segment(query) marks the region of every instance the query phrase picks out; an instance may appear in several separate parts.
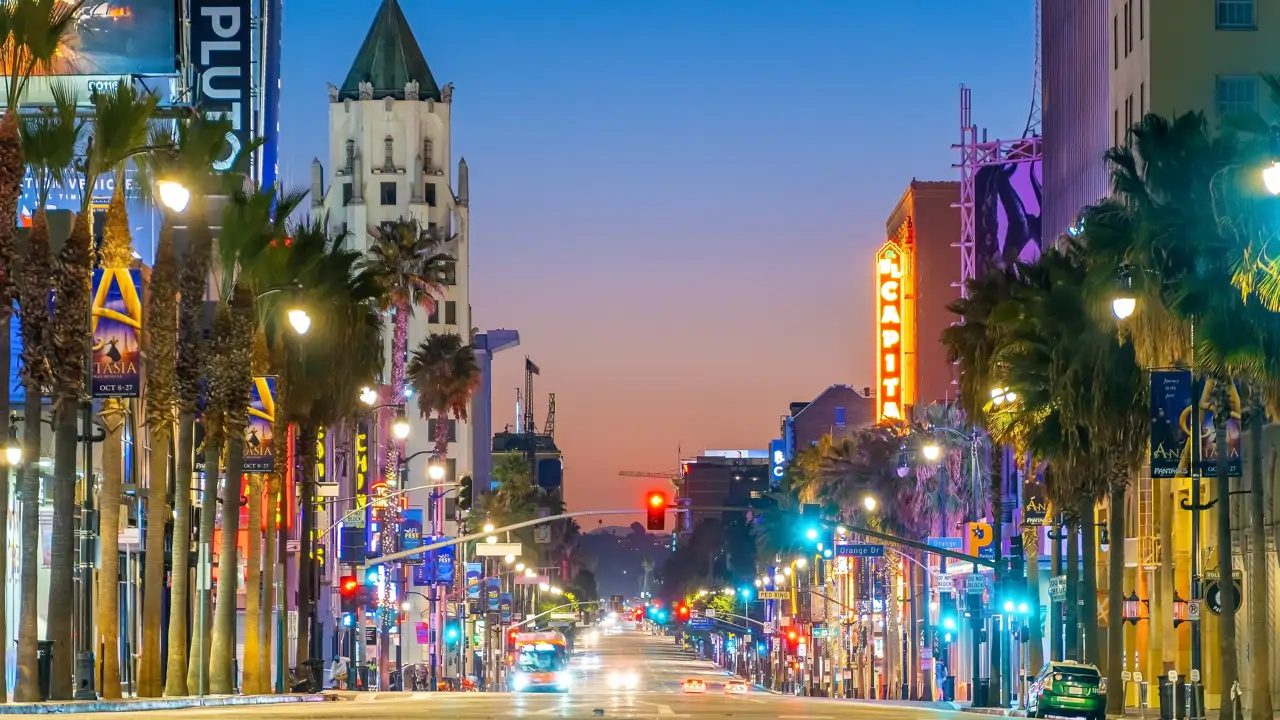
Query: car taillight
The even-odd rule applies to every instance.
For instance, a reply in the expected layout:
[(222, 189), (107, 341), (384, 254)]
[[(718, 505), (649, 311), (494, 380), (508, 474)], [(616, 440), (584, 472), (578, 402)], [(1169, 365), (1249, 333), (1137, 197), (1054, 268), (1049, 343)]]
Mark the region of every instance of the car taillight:
[(1064, 676), (1060, 673), (1058, 673), (1054, 675), (1054, 680), (1057, 681), (1062, 681)]
[(1097, 692), (1101, 695), (1105, 695), (1107, 692), (1107, 678), (1103, 677), (1100, 680)]

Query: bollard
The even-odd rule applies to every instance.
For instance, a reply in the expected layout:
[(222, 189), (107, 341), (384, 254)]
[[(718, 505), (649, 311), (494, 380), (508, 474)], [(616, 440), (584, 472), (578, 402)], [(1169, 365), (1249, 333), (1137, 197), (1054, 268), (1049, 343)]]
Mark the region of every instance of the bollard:
[(97, 700), (97, 695), (94, 688), (95, 676), (95, 666), (94, 655), (89, 652), (79, 652), (76, 657), (76, 666), (74, 676), (76, 687), (73, 697), (74, 700), (82, 701), (89, 700)]
[(1149, 682), (1143, 681), (1138, 685), (1139, 693), (1139, 702), (1140, 718), (1145, 718), (1145, 710), (1149, 704)]

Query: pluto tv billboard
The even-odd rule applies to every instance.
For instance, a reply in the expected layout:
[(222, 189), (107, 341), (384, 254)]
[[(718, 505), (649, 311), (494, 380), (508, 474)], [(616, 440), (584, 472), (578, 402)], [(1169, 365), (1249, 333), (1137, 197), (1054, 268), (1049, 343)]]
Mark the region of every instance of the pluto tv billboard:
[(991, 266), (1006, 268), (1020, 262), (1033, 262), (1039, 257), (1042, 245), (1042, 162), (1036, 160), (987, 165), (979, 168), (974, 177), (974, 204), (975, 258), (979, 274)]
[(175, 73), (177, 65), (175, 48), (176, 4), (173, 0), (87, 0), (74, 17), (70, 39), (52, 65), (50, 74), (61, 75), (125, 76), (130, 75), (166, 75)]

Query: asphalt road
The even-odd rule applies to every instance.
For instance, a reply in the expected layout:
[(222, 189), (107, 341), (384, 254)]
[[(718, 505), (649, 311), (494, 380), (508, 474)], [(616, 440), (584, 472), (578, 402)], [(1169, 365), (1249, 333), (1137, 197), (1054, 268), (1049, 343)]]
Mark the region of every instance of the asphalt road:
[[(490, 693), (398, 693), (354, 694), (354, 698), (332, 702), (238, 708), (148, 712), (141, 715), (150, 720), (209, 717), (284, 720), (311, 718), (358, 718), (362, 720), (430, 718), (475, 720), (517, 718), (728, 718), (754, 720), (842, 720), (858, 718), (908, 720), (922, 719), (945, 720), (980, 717), (956, 712), (913, 707), (777, 695), (753, 689), (748, 695), (726, 696), (723, 683), (731, 677), (705, 661), (699, 661), (676, 647), (673, 639), (629, 630), (610, 635), (600, 634), (594, 645), (579, 641), (574, 662), (575, 678), (573, 689), (567, 695)], [(608, 679), (610, 673), (635, 672), (640, 682), (635, 690), (610, 690)], [(685, 678), (702, 678), (707, 684), (706, 695), (684, 695), (681, 687)], [(86, 716), (92, 718), (120, 718), (119, 714)], [(583, 656), (594, 656), (594, 662)]]

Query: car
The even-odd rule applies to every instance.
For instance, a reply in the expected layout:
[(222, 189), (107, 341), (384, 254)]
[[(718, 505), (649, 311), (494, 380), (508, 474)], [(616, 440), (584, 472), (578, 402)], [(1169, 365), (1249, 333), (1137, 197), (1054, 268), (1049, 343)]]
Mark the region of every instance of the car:
[(637, 674), (631, 671), (618, 672), (610, 673), (608, 677), (608, 684), (611, 689), (618, 690), (634, 690), (638, 687), (639, 681)]
[(1107, 682), (1096, 666), (1069, 661), (1047, 663), (1032, 683), (1029, 690), (1028, 716), (1042, 718), (1050, 715), (1080, 717), (1089, 720), (1106, 720)]
[(687, 694), (704, 694), (706, 691), (706, 685), (703, 680), (694, 678), (684, 680), (682, 687), (683, 692)]
[(726, 682), (725, 687), (725, 694), (747, 694), (749, 691), (749, 686), (745, 680), (731, 680)]

